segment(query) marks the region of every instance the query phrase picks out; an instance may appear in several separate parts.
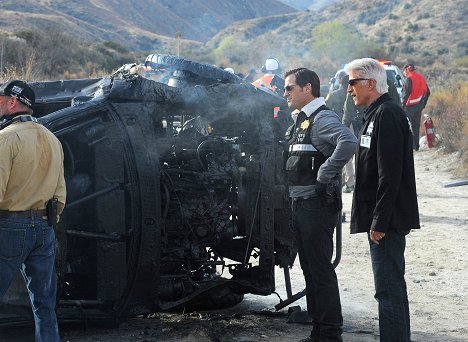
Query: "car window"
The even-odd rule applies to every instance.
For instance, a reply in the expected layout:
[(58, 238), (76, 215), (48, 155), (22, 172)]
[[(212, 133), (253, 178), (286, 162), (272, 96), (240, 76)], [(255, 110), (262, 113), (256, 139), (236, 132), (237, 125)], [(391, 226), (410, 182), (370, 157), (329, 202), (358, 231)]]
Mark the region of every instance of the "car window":
[(387, 78), (391, 81), (395, 83), (396, 79), (396, 75), (395, 71), (391, 70), (386, 70)]

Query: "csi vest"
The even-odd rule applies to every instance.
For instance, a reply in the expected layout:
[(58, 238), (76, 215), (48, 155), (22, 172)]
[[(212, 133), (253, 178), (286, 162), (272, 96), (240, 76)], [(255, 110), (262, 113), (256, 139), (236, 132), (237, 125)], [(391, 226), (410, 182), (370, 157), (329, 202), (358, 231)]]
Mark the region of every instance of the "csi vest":
[(315, 185), (317, 181), (317, 176), (319, 168), (328, 159), (312, 144), (311, 131), (314, 121), (315, 115), (322, 110), (326, 110), (327, 106), (321, 106), (307, 118), (300, 122), (299, 123), (300, 117), (298, 117), (296, 124), (290, 127), (287, 131), (285, 137), (289, 144), (289, 151), (286, 163), (286, 172), (288, 180), (288, 184), (291, 186), (296, 186)]

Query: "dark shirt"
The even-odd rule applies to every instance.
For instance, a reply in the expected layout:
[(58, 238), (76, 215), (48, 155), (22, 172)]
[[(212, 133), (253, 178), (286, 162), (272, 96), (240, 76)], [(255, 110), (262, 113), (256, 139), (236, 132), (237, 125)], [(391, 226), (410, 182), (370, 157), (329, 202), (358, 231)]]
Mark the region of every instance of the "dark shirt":
[[(402, 108), (395, 104), (388, 94), (383, 94), (365, 111), (363, 127), (360, 132), (361, 138), (356, 158), (356, 183), (353, 197), (351, 223), (351, 233), (367, 232), (371, 228), (383, 232), (390, 230), (408, 231), (419, 227), (419, 217), (413, 156), (413, 144), (409, 121)], [(366, 147), (363, 140), (367, 135), (371, 139)]]
[(338, 115), (341, 121), (342, 120), (344, 111), (344, 106), (347, 95), (347, 89), (341, 85), (338, 89), (328, 94), (325, 100), (326, 106), (338, 114)]

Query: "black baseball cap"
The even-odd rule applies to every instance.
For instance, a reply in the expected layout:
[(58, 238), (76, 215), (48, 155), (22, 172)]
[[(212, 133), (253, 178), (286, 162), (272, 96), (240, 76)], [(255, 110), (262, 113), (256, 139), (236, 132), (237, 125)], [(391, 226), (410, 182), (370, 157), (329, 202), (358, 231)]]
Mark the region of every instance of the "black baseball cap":
[(409, 69), (409, 71), (414, 71), (416, 69), (414, 65), (415, 64), (408, 63), (404, 65), (403, 68), (404, 70)]
[(31, 87), (27, 83), (23, 81), (17, 80), (10, 80), (3, 84), (0, 88), (0, 96), (11, 96), (16, 98), (31, 109), (35, 102), (35, 94)]

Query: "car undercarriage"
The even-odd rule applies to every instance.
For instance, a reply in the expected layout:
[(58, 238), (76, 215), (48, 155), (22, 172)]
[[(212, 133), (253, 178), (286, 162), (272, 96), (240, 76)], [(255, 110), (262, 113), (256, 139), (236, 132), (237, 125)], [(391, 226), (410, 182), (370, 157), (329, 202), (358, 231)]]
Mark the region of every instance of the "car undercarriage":
[[(275, 291), (274, 266), (278, 265), (287, 269), (294, 261), (296, 250), (290, 224), (287, 189), (283, 172), (284, 148), (283, 135), (291, 117), (286, 111), (278, 117), (273, 116), (275, 107), (285, 107), (284, 100), (246, 84), (234, 82), (207, 82), (203, 85), (175, 87), (136, 75), (118, 73), (106, 78), (33, 83), (36, 94), (35, 116), (59, 138), (64, 150), (64, 165), (67, 188), (67, 204), (56, 229), (58, 289), (57, 313), (59, 320), (106, 320), (159, 311), (224, 307), (238, 303), (246, 293), (268, 295)], [(0, 305), (0, 325), (19, 323), (32, 319), (26, 290), (19, 275)]]

